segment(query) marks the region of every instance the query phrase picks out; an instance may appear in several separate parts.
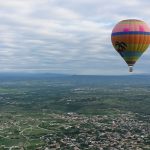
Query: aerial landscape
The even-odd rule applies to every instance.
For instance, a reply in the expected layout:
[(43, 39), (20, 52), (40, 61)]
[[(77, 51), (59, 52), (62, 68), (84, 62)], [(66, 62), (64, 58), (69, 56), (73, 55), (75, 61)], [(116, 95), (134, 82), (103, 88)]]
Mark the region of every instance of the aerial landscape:
[(145, 75), (141, 76), (76, 76), (41, 74), (15, 74), (11, 75), (1, 75), (0, 82), (0, 149), (5, 150), (11, 149), (15, 150), (19, 149), (32, 150), (36, 149), (43, 150), (53, 149), (54, 150), (77, 150), (81, 149), (98, 150), (116, 149), (149, 150), (150, 148), (150, 77)]
[(0, 0), (0, 150), (150, 150), (150, 46), (150, 0), (44, 0)]

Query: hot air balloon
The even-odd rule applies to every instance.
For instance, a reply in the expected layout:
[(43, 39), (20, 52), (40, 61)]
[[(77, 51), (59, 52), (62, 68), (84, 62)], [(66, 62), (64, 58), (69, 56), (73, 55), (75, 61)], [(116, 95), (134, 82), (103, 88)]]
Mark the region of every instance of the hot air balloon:
[(148, 25), (143, 21), (134, 19), (129, 19), (127, 20), (123, 20), (118, 23), (114, 28), (112, 31), (111, 37), (112, 43), (117, 52), (118, 52), (128, 65), (129, 67), (129, 72), (132, 72), (133, 70), (132, 68), (133, 66), (140, 57), (146, 50), (148, 47), (150, 43), (150, 29)]

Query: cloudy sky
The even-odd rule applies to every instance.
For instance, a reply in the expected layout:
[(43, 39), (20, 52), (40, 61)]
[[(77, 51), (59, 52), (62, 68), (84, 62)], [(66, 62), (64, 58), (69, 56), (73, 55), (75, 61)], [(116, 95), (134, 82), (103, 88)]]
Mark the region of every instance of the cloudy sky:
[[(150, 3), (149, 0), (132, 0), (128, 1), (116, 0), (0, 0), (0, 71), (3, 72), (8, 71), (49, 72), (56, 73), (79, 74), (108, 74), (128, 74), (128, 67), (116, 51), (112, 48), (110, 37), (112, 29), (117, 22), (123, 19), (134, 18), (143, 20), (150, 25), (150, 12), (149, 7)], [(134, 73), (150, 73), (150, 47), (135, 65), (134, 69), (135, 69)]]

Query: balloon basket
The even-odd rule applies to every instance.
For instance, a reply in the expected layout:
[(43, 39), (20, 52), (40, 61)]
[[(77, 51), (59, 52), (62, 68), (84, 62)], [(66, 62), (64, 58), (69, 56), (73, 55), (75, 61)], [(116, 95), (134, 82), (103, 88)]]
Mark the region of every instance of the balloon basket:
[(129, 66), (129, 72), (133, 72), (133, 66)]

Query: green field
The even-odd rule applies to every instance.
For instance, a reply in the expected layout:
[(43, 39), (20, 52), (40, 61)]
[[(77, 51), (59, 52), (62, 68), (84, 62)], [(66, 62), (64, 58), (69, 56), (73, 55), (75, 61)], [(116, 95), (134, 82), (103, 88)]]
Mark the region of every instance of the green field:
[[(72, 149), (76, 146), (81, 149), (87, 149), (96, 150), (100, 145), (105, 149), (103, 150), (116, 146), (111, 145), (115, 143), (114, 141), (109, 140), (109, 137), (118, 141), (116, 147), (123, 143), (122, 147), (125, 149), (129, 148), (134, 149), (138, 148), (150, 150), (150, 76), (119, 76), (109, 77), (100, 76), (102, 77), (94, 76), (63, 76), (57, 77), (41, 76), (35, 75), (37, 76), (23, 77), (14, 77), (13, 79), (5, 78), (6, 79), (0, 78), (0, 150), (12, 148), (13, 149), (18, 149), (22, 148), (28, 150), (51, 148), (63, 150), (63, 149), (67, 150)], [(129, 146), (133, 145), (132, 148)]]

